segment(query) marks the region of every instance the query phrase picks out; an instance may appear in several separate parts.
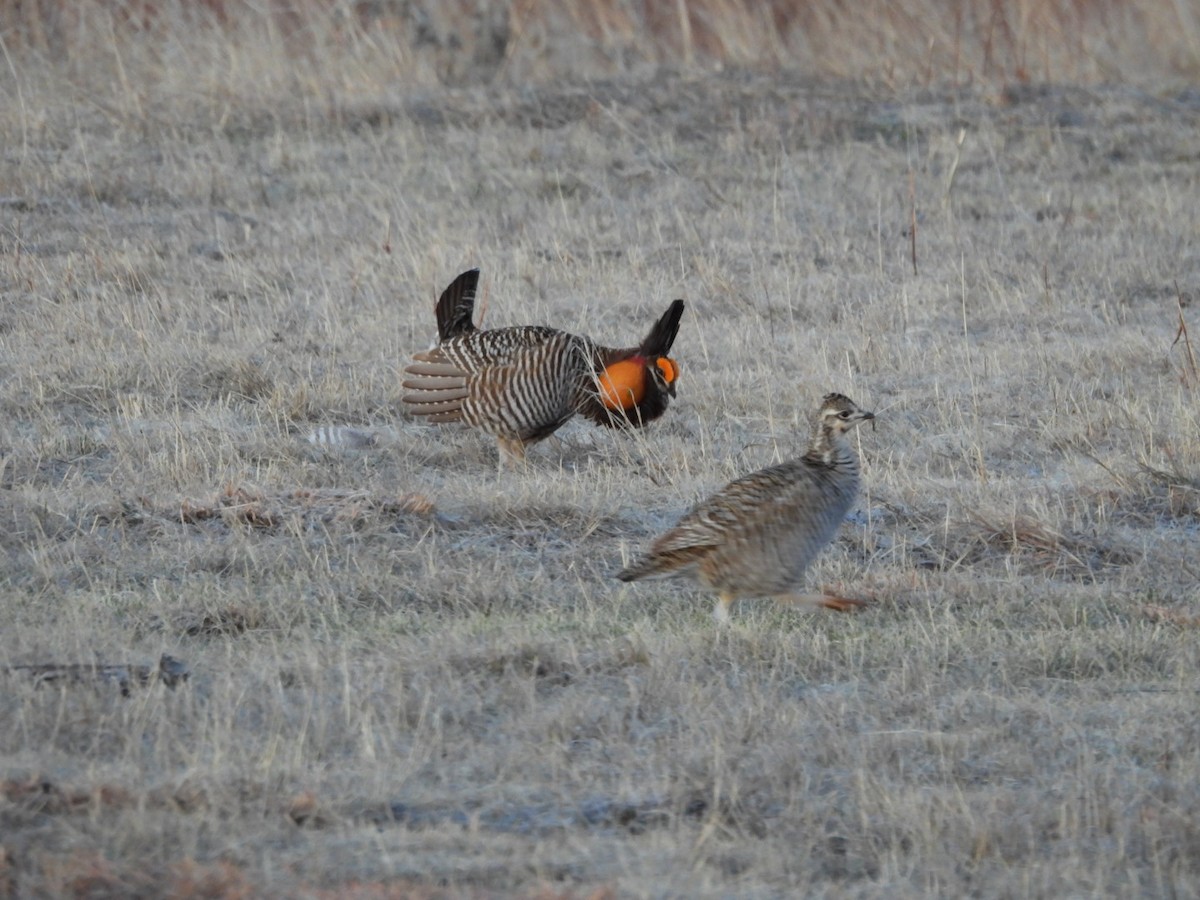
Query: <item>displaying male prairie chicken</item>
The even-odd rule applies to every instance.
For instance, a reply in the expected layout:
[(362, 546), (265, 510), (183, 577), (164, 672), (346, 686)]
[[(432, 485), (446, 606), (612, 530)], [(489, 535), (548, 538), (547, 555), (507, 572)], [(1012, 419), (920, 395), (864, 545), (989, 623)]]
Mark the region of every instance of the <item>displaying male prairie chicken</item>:
[(731, 601), (743, 597), (772, 596), (781, 601), (803, 603), (844, 611), (862, 602), (838, 597), (796, 593), (808, 566), (833, 537), (852, 504), (860, 485), (859, 457), (846, 436), (850, 428), (875, 417), (841, 394), (831, 393), (824, 397), (816, 417), (815, 433), (805, 455), (737, 479), (693, 508), (672, 528), (654, 541), (648, 554), (618, 574), (623, 581), (688, 574), (719, 592), (713, 615), (719, 621), (728, 620)]
[(549, 436), (577, 413), (604, 427), (641, 426), (663, 415), (675, 393), (679, 366), (666, 355), (674, 342), (684, 307), (683, 300), (674, 300), (638, 347), (622, 349), (604, 347), (587, 338), (544, 326), (523, 326), (480, 330), (471, 322), (480, 270), (473, 269), (459, 275), (442, 294), (436, 306), (439, 345), (417, 354), (405, 369), (403, 402), (410, 413), (434, 423), (461, 422), (497, 437), (502, 463), (523, 460), (527, 446)]

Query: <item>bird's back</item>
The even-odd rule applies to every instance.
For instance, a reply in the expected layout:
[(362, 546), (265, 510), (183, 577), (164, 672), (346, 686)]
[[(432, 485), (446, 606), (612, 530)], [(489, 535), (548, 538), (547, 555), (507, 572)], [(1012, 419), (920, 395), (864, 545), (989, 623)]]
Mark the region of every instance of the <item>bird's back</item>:
[(529, 325), (507, 327), (488, 330), (473, 330), (444, 341), (430, 350), (413, 355), (416, 361), (434, 359), (451, 362), (467, 373), (475, 373), (491, 367), (509, 365), (523, 355), (535, 351), (556, 339), (570, 337), (566, 333), (550, 327)]

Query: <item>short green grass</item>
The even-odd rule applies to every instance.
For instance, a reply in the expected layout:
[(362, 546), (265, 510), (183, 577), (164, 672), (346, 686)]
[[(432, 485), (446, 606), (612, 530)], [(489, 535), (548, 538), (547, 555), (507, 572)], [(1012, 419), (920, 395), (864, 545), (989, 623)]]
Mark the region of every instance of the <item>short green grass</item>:
[[(1200, 109), (1187, 91), (1074, 88), (891, 91), (742, 70), (443, 88), (429, 82), (255, 82), (253, 56), (216, 53), (196, 84), (115, 44), (90, 75), (29, 54), (4, 75), (21, 100), (0, 107), (0, 658), (6, 665), (155, 662), (164, 651), (188, 662), (184, 687), (38, 686), (19, 671), (0, 675), (0, 893), (31, 896), (224, 896), (1190, 896), (1200, 890), (1200, 754), (1197, 727), (1200, 506), (1200, 386), (1180, 324), (1197, 328)], [(399, 368), (434, 338), (433, 299), (457, 273), (481, 265), (488, 326), (540, 322), (630, 344), (675, 296), (689, 302), (674, 354), (682, 367), (678, 398), (659, 424), (629, 436), (572, 424), (533, 451), (526, 471), (497, 473), (495, 443), (476, 433), (415, 425), (400, 408)], [(878, 428), (859, 430), (866, 490), (839, 539), (812, 571), (812, 581), (876, 599), (858, 616), (811, 615), (746, 601), (725, 630), (710, 621), (712, 597), (686, 583), (619, 584), (621, 563), (713, 488), (802, 448), (815, 402), (834, 389), (877, 411)]]

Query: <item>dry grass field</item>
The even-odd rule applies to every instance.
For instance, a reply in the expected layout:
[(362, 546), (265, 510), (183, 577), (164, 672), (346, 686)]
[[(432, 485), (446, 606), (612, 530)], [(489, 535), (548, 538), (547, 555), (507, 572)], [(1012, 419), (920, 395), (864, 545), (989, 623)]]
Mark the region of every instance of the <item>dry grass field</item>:
[[(545, 55), (505, 52), (481, 75), (446, 41), (427, 48), (351, 22), (306, 43), (271, 19), (234, 33), (179, 17), (137, 29), (99, 5), (74, 20), (9, 12), (0, 48), (0, 682), (0, 897), (1191, 897), (1200, 894), (1200, 252), (1200, 93), (1180, 79), (1197, 70), (1186, 21), (1169, 60), (1091, 72), (1086, 53), (1045, 64), (1075, 85), (999, 66), (997, 79), (892, 65), (904, 78), (782, 65), (783, 43), (762, 66), (608, 58), (584, 41), (579, 73)], [(495, 441), (475, 432), (419, 427), (402, 412), (399, 369), (434, 339), (433, 300), (457, 273), (482, 267), (486, 325), (552, 323), (615, 344), (632, 344), (675, 296), (688, 304), (673, 355), (682, 367), (677, 400), (656, 426), (630, 436), (573, 423), (533, 450), (524, 471), (497, 472)], [(712, 596), (682, 582), (623, 585), (612, 577), (634, 553), (714, 487), (802, 448), (814, 404), (835, 389), (878, 413), (878, 428), (859, 430), (866, 491), (810, 580), (875, 600), (858, 615), (815, 615), (745, 601), (724, 629), (711, 622)], [(184, 661), (188, 679), (158, 677), (161, 654)]]

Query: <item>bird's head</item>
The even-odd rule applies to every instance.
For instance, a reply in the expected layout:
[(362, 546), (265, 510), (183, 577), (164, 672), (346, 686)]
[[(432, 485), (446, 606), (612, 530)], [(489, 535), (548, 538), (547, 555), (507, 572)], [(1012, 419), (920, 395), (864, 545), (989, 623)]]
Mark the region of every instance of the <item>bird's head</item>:
[(817, 419), (821, 430), (834, 434), (844, 434), (859, 424), (875, 418), (874, 413), (860, 409), (851, 399), (839, 393), (830, 393), (823, 398)]

